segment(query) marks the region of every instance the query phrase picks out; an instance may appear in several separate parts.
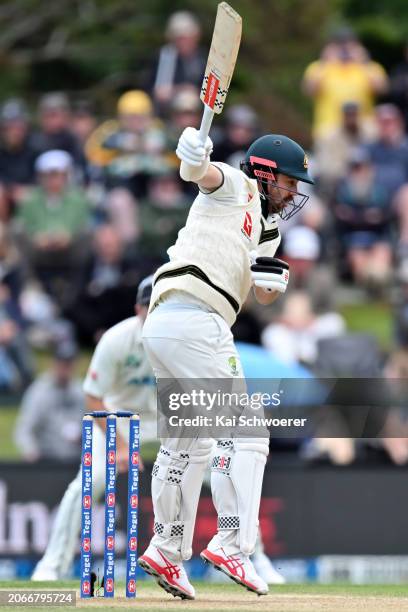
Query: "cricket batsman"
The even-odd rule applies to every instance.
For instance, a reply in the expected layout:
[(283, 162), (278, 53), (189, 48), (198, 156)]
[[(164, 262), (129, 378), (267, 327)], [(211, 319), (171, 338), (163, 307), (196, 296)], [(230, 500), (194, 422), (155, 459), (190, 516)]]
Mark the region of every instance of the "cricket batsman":
[[(126, 410), (141, 414), (141, 436), (144, 441), (157, 439), (156, 403), (155, 380), (142, 343), (142, 327), (146, 316), (152, 289), (152, 277), (147, 277), (139, 285), (136, 298), (135, 315), (112, 327), (103, 335), (95, 349), (84, 383), (87, 411), (109, 411)], [(59, 507), (45, 554), (36, 567), (31, 579), (35, 581), (59, 580), (68, 574), (78, 547), (81, 518), (81, 468), (76, 477), (67, 488)], [(105, 491), (105, 437), (106, 419), (97, 419), (93, 440), (93, 499), (102, 498)], [(119, 419), (117, 435), (117, 463), (118, 471), (126, 471), (128, 466), (128, 419)]]
[[(197, 183), (199, 192), (191, 207), (185, 227), (179, 233), (177, 241), (169, 250), (169, 262), (160, 267), (155, 274), (149, 312), (143, 328), (143, 343), (157, 379), (226, 378), (244, 375), (230, 329), (252, 287), (259, 303), (266, 305), (272, 303), (287, 287), (289, 279), (288, 264), (274, 257), (280, 240), (277, 218), (288, 219), (306, 204), (308, 197), (299, 191), (298, 182), (314, 183), (309, 175), (307, 158), (301, 146), (286, 136), (273, 134), (263, 136), (251, 144), (239, 171), (223, 163), (210, 162), (212, 143), (209, 137), (202, 143), (197, 130), (189, 127), (181, 134), (176, 153), (181, 161), (180, 174), (183, 180)], [(154, 535), (148, 548), (139, 559), (139, 564), (166, 591), (184, 599), (195, 599), (195, 593), (182, 563), (192, 556), (192, 543), (198, 502), (204, 474), (212, 448), (211, 439), (167, 437), (163, 439), (152, 473), (152, 496), (154, 512)], [(217, 455), (212, 464), (211, 484), (213, 500), (218, 516), (218, 531), (201, 554), (202, 559), (226, 574), (237, 583), (259, 595), (267, 594), (268, 586), (257, 573), (249, 557), (254, 551), (258, 530), (258, 520), (262, 483), (269, 445), (268, 437), (245, 438), (232, 436), (217, 441)]]

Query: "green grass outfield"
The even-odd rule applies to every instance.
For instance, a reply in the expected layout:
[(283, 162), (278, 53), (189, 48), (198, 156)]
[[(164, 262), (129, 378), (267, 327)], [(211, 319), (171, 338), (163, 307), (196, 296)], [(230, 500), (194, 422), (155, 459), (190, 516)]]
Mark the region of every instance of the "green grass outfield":
[[(331, 585), (311, 584), (292, 584), (271, 587), (269, 596), (259, 597), (233, 584), (210, 584), (203, 582), (195, 582), (196, 594), (196, 601), (182, 601), (167, 594), (150, 581), (138, 583), (138, 597), (132, 601), (124, 598), (124, 584), (119, 582), (116, 586), (116, 597), (109, 601), (101, 597), (84, 600), (79, 600), (78, 581), (67, 581), (56, 583), (32, 583), (28, 581), (0, 581), (0, 590), (77, 590), (77, 608), (96, 608), (100, 610), (114, 610), (129, 611), (137, 609), (146, 612), (179, 612), (183, 610), (198, 610), (202, 612), (337, 612), (351, 612), (359, 610), (366, 612), (384, 612), (388, 610), (408, 611), (408, 585), (355, 585), (335, 584)], [(27, 610), (51, 610), (64, 608), (51, 606), (46, 607), (24, 606)], [(17, 606), (9, 606), (2, 604), (0, 610), (16, 610)], [(66, 610), (73, 609), (67, 605)]]

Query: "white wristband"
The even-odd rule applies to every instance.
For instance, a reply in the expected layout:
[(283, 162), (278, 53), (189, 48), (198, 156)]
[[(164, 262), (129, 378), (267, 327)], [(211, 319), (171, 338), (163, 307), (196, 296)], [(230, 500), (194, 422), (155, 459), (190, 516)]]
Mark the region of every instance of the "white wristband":
[(184, 161), (181, 161), (180, 168), (180, 176), (184, 181), (199, 182), (199, 180), (203, 178), (207, 171), (210, 163), (210, 159), (206, 158), (200, 166), (193, 166)]

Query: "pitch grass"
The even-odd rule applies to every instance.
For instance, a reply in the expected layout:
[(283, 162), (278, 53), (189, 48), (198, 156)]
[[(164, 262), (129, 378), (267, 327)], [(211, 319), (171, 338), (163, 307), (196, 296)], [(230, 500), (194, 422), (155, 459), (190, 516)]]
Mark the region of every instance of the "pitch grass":
[[(87, 609), (131, 611), (137, 610), (145, 612), (179, 612), (183, 610), (206, 612), (349, 612), (357, 611), (366, 612), (384, 612), (389, 611), (408, 612), (408, 585), (355, 585), (335, 584), (331, 585), (311, 584), (295, 584), (272, 586), (268, 596), (258, 597), (233, 584), (211, 584), (203, 582), (195, 582), (196, 601), (182, 601), (167, 594), (155, 585), (152, 579), (138, 584), (138, 594), (135, 600), (127, 600), (124, 596), (124, 584), (119, 582), (116, 586), (116, 597), (111, 601), (100, 598), (84, 600), (79, 599), (78, 581), (67, 581), (55, 583), (34, 583), (27, 581), (0, 581), (0, 589), (33, 590), (52, 589), (77, 590), (77, 603), (76, 608)], [(16, 607), (0, 606), (0, 610), (15, 610)], [(45, 610), (48, 608), (30, 607), (29, 610)]]

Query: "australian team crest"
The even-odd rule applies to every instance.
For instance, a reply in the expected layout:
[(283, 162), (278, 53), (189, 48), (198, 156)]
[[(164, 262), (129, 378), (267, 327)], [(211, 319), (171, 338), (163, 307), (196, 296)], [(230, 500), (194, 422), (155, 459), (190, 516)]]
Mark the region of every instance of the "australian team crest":
[(239, 375), (239, 371), (238, 366), (237, 359), (235, 356), (231, 356), (228, 360), (228, 362), (232, 376), (237, 376)]

